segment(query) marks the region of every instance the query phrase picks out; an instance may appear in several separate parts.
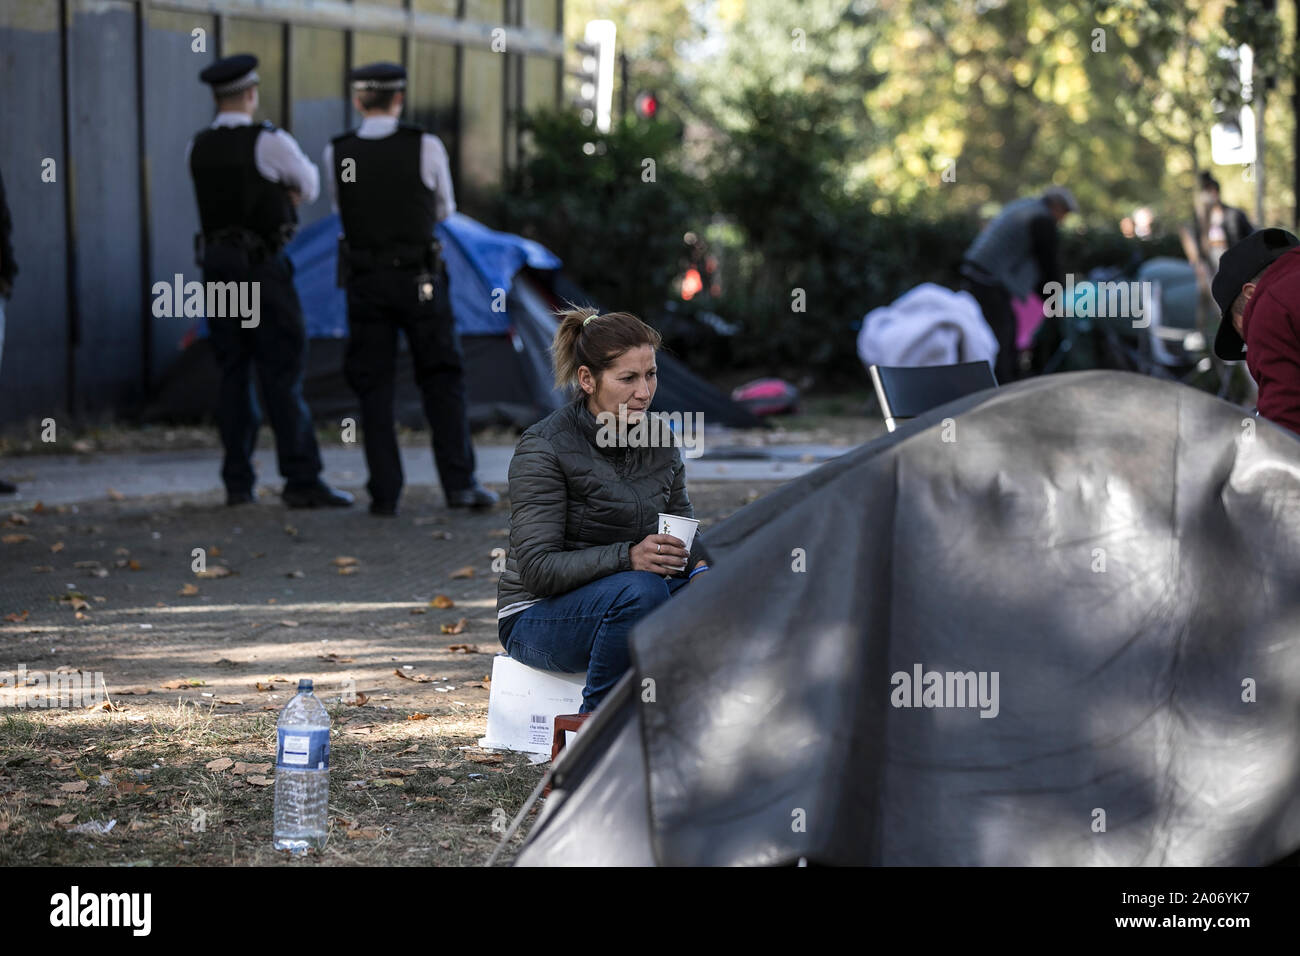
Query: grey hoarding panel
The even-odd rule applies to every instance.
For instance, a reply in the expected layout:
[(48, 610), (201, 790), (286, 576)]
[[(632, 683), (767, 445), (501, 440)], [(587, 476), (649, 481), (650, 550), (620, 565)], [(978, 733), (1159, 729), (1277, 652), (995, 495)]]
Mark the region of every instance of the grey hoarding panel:
[(310, 160), (319, 167), (322, 179), (320, 197), (313, 203), (299, 208), (300, 222), (305, 225), (330, 214), (329, 172), (322, 164), (323, 149), (332, 137), (344, 131), (346, 110), (343, 94), (345, 79), (345, 35), (337, 30), (294, 26), (292, 30), (293, 61), (291, 77), (293, 134)]
[[(193, 237), (198, 228), (197, 206), (186, 162), (186, 148), (192, 136), (210, 122), (215, 107), (208, 87), (199, 81), (198, 73), (216, 58), (212, 17), (154, 11), (149, 12), (145, 40), (145, 113), (149, 190), (149, 224), (151, 243), (150, 282), (172, 282), (175, 274), (181, 274), (185, 281), (202, 279), (193, 254)], [(192, 319), (156, 317), (152, 319), (152, 384), (156, 384), (165, 370), (180, 353), (180, 342)], [(195, 52), (191, 30), (204, 29), (205, 50)]]
[[(8, 304), (4, 353), (0, 363), (0, 422), (57, 416), (64, 410), (66, 383), (65, 367), (67, 327), (64, 148), (61, 120), (60, 40), (56, 5), (43, 2), (0, 3), (0, 62), (4, 63), (5, 82), (0, 82), (0, 114), (4, 122), (4, 135), (0, 136), (0, 166), (13, 223), (12, 241), (18, 270), (12, 299)], [(42, 181), (42, 161), (54, 159), (53, 182)]]
[(141, 333), (144, 296), (140, 259), (141, 223), (137, 116), (136, 103), (135, 11), (133, 3), (100, 1), (76, 3), (68, 39), (70, 90), (70, 129), (78, 264), (77, 286), (81, 333), (76, 349), (76, 402), (78, 411), (103, 410), (141, 399)]

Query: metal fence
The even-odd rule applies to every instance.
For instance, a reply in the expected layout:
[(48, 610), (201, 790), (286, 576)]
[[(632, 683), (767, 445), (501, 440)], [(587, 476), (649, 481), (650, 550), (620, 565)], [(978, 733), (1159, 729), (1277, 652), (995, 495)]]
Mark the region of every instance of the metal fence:
[[(404, 63), (409, 75), (405, 120), (423, 125), (447, 144), (460, 207), (473, 215), (476, 195), (496, 185), (522, 158), (519, 111), (560, 103), (563, 78), (563, 0), (40, 0), (5, 0), (0, 5), (0, 166), (14, 223), (13, 241), (18, 269), (0, 366), (0, 423), (71, 415), (83, 419), (105, 419), (139, 406), (177, 353), (190, 320), (153, 317), (150, 290), (154, 283), (194, 272), (192, 241), (198, 214), (184, 158), (187, 142), (212, 117), (212, 98), (197, 73), (216, 57), (250, 51), (260, 59), (261, 117), (289, 129), (317, 165), (328, 139), (358, 122), (347, 96), (346, 73), (353, 65), (381, 59)], [(299, 212), (304, 225), (329, 212), (328, 191)]]

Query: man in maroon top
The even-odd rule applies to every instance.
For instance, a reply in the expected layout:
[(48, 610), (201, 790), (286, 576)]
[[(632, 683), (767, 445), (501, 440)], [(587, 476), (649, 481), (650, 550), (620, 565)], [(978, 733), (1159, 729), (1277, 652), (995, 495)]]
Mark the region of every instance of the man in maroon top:
[(1300, 239), (1286, 230), (1271, 228), (1254, 232), (1224, 252), (1211, 290), (1223, 317), (1215, 342), (1215, 353), (1224, 360), (1237, 361), (1243, 358), (1258, 387), (1258, 414), (1300, 435)]

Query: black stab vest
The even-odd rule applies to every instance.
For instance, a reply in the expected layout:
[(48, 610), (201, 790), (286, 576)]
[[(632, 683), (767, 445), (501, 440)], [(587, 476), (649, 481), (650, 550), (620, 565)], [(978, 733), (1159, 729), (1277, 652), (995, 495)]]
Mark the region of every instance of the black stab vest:
[[(363, 139), (351, 131), (333, 139), (333, 162), (337, 201), (345, 237), (350, 248), (355, 251), (374, 251), (392, 247), (429, 245), (436, 224), (435, 193), (424, 184), (420, 172), (423, 129), (401, 123), (392, 135), (377, 139)], [(352, 181), (344, 181), (344, 162), (354, 160)]]
[(285, 185), (265, 179), (256, 167), (255, 146), (258, 135), (274, 131), (275, 127), (268, 122), (232, 127), (212, 127), (199, 132), (194, 139), (190, 156), (190, 170), (194, 181), (202, 231), (206, 236), (225, 228), (240, 227), (252, 231), (273, 246), (282, 244), (286, 225), (291, 227), (297, 223), (296, 211)]

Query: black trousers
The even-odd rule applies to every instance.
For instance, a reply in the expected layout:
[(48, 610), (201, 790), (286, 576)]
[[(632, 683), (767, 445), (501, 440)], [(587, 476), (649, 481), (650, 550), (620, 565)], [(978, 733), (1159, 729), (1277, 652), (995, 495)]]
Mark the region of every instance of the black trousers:
[(204, 282), (258, 282), (258, 325), (244, 328), (240, 316), (208, 318), (211, 345), (221, 371), (218, 422), (224, 449), (222, 477), (229, 493), (252, 492), (255, 478), (251, 460), (262, 419), (253, 387), (252, 372), (255, 368), (264, 406), (276, 439), (278, 465), (287, 489), (303, 489), (317, 484), (322, 466), (310, 412), (301, 392), (308, 340), (301, 308), (292, 280), (293, 266), (284, 254), (252, 263), (242, 251), (215, 246), (206, 250)]
[(1017, 323), (1010, 295), (1001, 284), (987, 284), (965, 276), (961, 287), (975, 298), (999, 345), (999, 350), (995, 364), (994, 373), (999, 384), (1004, 385), (1016, 380), (1020, 373), (1017, 346)]
[(467, 417), (467, 404), (462, 352), (451, 309), (446, 270), (441, 268), (434, 276), (432, 299), (419, 300), (415, 270), (381, 270), (349, 278), (347, 289), (350, 336), (344, 366), (345, 377), (360, 401), (365, 453), (369, 472), (368, 489), (372, 501), (395, 505), (405, 484), (394, 420), (395, 376), (399, 329), (406, 337), (425, 414), (432, 430), (432, 451), (444, 495), (470, 488), (474, 481), (475, 461)]

